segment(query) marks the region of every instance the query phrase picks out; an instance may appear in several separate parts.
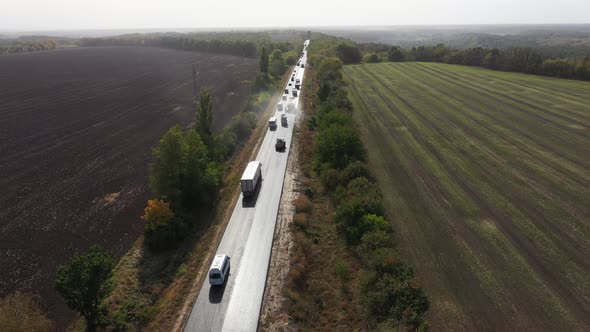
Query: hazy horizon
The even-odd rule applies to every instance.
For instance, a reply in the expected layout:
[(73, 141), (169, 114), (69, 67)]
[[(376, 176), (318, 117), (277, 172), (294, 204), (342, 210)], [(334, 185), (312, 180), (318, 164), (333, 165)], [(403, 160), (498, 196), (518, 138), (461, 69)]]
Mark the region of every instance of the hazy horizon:
[(363, 2), (361, 7), (334, 0), (315, 1), (308, 0), (286, 3), (267, 0), (241, 1), (230, 0), (204, 3), (187, 0), (171, 0), (164, 2), (152, 0), (129, 0), (125, 1), (105, 0), (98, 3), (79, 0), (55, 0), (50, 2), (37, 0), (24, 0), (5, 4), (0, 14), (0, 31), (9, 32), (84, 30), (128, 30), (205, 29), (286, 28), (311, 26), (315, 27), (412, 25), (420, 26), (465, 25), (532, 25), (555, 24), (590, 24), (590, 1), (576, 0), (563, 0), (556, 9), (555, 1), (543, 0), (523, 0), (515, 3), (511, 0), (484, 1), (450, 0), (443, 2), (432, 0), (419, 0), (408, 3), (395, 3), (391, 1), (368, 0)]

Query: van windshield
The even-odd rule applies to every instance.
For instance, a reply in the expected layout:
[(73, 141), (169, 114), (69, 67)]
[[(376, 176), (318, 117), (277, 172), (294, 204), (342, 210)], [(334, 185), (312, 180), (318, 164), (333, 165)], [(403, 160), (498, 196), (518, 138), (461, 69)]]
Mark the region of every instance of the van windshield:
[(215, 279), (221, 279), (221, 274), (219, 273), (213, 272), (215, 273), (211, 273), (210, 276), (210, 278)]

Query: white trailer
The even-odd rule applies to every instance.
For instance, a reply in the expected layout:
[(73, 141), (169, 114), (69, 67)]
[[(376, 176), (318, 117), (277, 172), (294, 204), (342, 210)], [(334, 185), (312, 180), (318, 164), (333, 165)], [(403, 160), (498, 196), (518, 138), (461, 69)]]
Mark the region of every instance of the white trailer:
[(253, 195), (255, 193), (258, 183), (262, 180), (261, 169), (261, 161), (251, 161), (247, 166), (242, 176), (241, 181), (241, 186), (242, 192), (245, 197)]

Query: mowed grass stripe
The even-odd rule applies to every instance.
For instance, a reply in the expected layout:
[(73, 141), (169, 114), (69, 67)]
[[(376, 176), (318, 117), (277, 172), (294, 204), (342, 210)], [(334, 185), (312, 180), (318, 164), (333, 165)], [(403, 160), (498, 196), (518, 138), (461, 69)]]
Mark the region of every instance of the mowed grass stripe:
[[(582, 110), (579, 112), (571, 112), (569, 108), (564, 108), (562, 104), (572, 105), (570, 101), (563, 100), (558, 110), (555, 106), (556, 100), (549, 91), (542, 96), (553, 98), (551, 101), (543, 100), (544, 97), (530, 93), (524, 93), (519, 90), (528, 91), (520, 86), (517, 91), (501, 89), (498, 84), (492, 85), (490, 79), (476, 75), (463, 75), (457, 74), (443, 68), (438, 68), (432, 64), (425, 63), (421, 63), (419, 67), (430, 72), (432, 75), (441, 74), (448, 78), (451, 78), (453, 83), (462, 84), (464, 88), (476, 90), (483, 94), (488, 94), (497, 97), (503, 106), (516, 108), (522, 111), (519, 114), (533, 117), (540, 128), (549, 128), (556, 131), (559, 130), (563, 133), (567, 133), (567, 137), (574, 135), (585, 138), (584, 132), (589, 129), (587, 126), (590, 120), (587, 113)], [(586, 106), (581, 103), (575, 103), (570, 109), (578, 109)]]
[[(378, 91), (380, 95), (388, 95), (381, 104), (397, 104), (395, 110), (387, 108), (391, 112), (404, 112), (406, 113), (402, 116), (405, 117), (406, 124), (416, 125), (415, 130), (420, 130), (419, 135), (426, 137), (420, 144), (427, 147), (419, 154), (422, 155), (423, 151), (429, 150), (427, 153), (437, 156), (437, 154), (439, 159), (442, 152), (445, 157), (452, 154), (453, 158), (448, 157), (448, 159), (452, 159), (453, 161), (457, 158), (465, 158), (465, 156), (460, 154), (458, 150), (453, 148), (452, 142), (457, 140), (462, 142), (468, 140), (474, 141), (479, 144), (483, 144), (486, 143), (479, 140), (474, 140), (478, 137), (469, 136), (473, 134), (471, 132), (468, 134), (462, 132), (457, 137), (453, 137), (451, 141), (447, 140), (444, 140), (444, 136), (441, 137), (441, 131), (447, 130), (455, 135), (454, 131), (461, 127), (456, 126), (453, 121), (445, 121), (446, 116), (453, 114), (453, 109), (447, 105), (438, 105), (434, 108), (427, 108), (424, 104), (432, 103), (432, 100), (425, 101), (424, 98), (428, 96), (420, 95), (420, 98), (415, 98), (411, 101), (416, 103), (416, 100), (421, 100), (421, 104), (419, 103), (418, 107), (399, 107), (400, 103), (400, 98), (406, 100), (407, 100), (418, 93), (415, 91), (416, 87), (412, 88), (412, 84), (408, 84), (400, 83), (400, 81), (412, 81), (405, 77), (401, 79), (397, 76), (395, 80), (390, 78), (395, 75), (393, 70), (388, 71), (383, 69), (383, 65), (379, 65), (379, 73), (373, 73), (373, 75), (380, 75), (382, 82), (378, 85), (387, 85), (392, 82), (398, 85), (393, 88), (397, 91), (380, 91), (379, 87), (370, 84), (370, 80), (376, 80), (376, 78), (372, 77), (368, 79), (365, 77), (362, 86), (354, 86), (354, 82), (353, 85), (353, 89), (363, 90), (363, 93), (353, 93), (353, 98), (357, 99), (364, 94), (365, 90), (368, 93), (372, 93), (371, 89)], [(537, 281), (530, 284), (542, 283), (543, 280), (534, 274), (538, 272), (532, 270), (525, 260), (525, 256), (520, 255), (512, 245), (508, 246), (511, 248), (506, 249), (506, 244), (508, 240), (503, 236), (502, 232), (493, 232), (493, 237), (487, 233), (482, 234), (490, 237), (496, 240), (493, 244), (489, 239), (487, 246), (490, 246), (496, 243), (493, 255), (486, 255), (479, 252), (472, 257), (482, 258), (483, 257), (488, 260), (487, 264), (491, 266), (494, 264), (500, 264), (494, 262), (492, 258), (496, 255), (507, 258), (503, 261), (509, 263), (512, 261), (522, 261), (518, 264), (514, 264), (515, 268), (509, 268), (508, 271), (517, 271), (517, 275), (527, 275), (522, 271), (529, 270), (528, 274), (532, 274), (532, 279)], [(515, 220), (521, 219), (522, 217), (524, 223), (530, 222), (520, 211), (513, 206), (511, 200), (499, 194), (499, 198), (495, 198), (501, 190), (492, 184), (484, 182), (477, 182), (477, 178), (484, 176), (491, 178), (504, 175), (503, 173), (483, 172), (476, 173), (468, 168), (459, 168), (462, 166), (473, 164), (473, 160), (469, 163), (449, 163), (446, 165), (456, 167), (462, 171), (459, 172), (472, 173), (475, 178), (471, 178), (468, 176), (462, 176), (469, 179), (468, 183), (463, 183), (463, 190), (469, 190), (469, 183), (473, 182), (474, 184), (473, 188), (483, 187), (487, 185), (486, 191), (486, 195), (480, 196), (486, 199), (493, 200), (494, 198), (499, 200), (491, 205), (492, 208), (498, 208), (498, 202), (500, 207), (504, 204), (510, 206), (503, 213), (513, 214), (516, 215)], [(568, 325), (572, 327), (576, 326), (578, 324), (572, 324), (572, 315), (566, 313), (560, 303), (554, 299), (547, 301), (553, 303), (553, 304), (548, 303), (552, 309), (548, 308), (549, 312), (559, 312), (559, 316), (569, 323)], [(462, 221), (465, 225), (470, 223), (473, 225), (466, 225), (475, 232), (484, 225), (486, 230), (492, 230), (497, 228), (494, 222), (486, 221), (483, 222), (477, 221), (473, 218), (468, 218)], [(548, 289), (540, 292), (537, 296), (528, 294), (528, 298), (521, 299), (526, 302), (523, 303), (529, 303), (528, 300), (534, 300), (530, 297), (541, 297), (549, 295), (549, 297), (553, 297)], [(352, 71), (351, 76), (359, 75), (366, 68), (360, 69), (350, 69), (355, 67), (346, 67), (347, 72)], [(383, 108), (381, 108), (375, 104), (371, 104), (365, 100), (365, 107), (368, 107), (381, 110), (376, 114), (385, 113)], [(531, 323), (531, 316), (529, 316), (524, 323), (516, 325), (511, 326), (534, 326), (534, 323)], [(445, 111), (445, 117), (436, 117), (436, 108), (443, 108)], [(509, 279), (498, 277), (497, 280), (504, 283), (510, 283)], [(411, 73), (411, 77), (422, 78), (426, 75), (419, 75), (419, 73)], [(383, 133), (373, 130), (368, 131), (364, 131), (365, 135), (377, 132), (381, 136)], [(461, 176), (454, 175), (450, 177), (454, 181), (460, 181)], [(382, 137), (383, 141), (380, 145), (384, 146), (383, 142), (390, 142), (390, 137)], [(381, 117), (378, 122), (387, 122), (387, 117)], [(573, 266), (573, 273), (577, 275), (576, 270), (580, 271), (579, 267)], [(539, 230), (532, 229), (532, 230), (524, 228), (529, 232), (539, 233)], [(424, 200), (419, 200), (415, 203), (422, 207)], [(394, 138), (399, 141), (405, 137), (397, 135)], [(485, 168), (486, 164), (477, 164), (476, 166), (480, 168)], [(451, 173), (451, 167), (448, 167), (443, 171)], [(495, 253), (501, 249), (500, 248), (504, 248), (505, 252)], [(519, 303), (519, 301), (515, 301), (509, 297), (507, 298), (515, 303)], [(421, 91), (429, 91), (423, 87), (420, 87)], [(444, 183), (445, 181), (442, 182), (438, 181), (437, 186), (440, 186), (440, 183)], [(541, 232), (540, 237), (547, 237)], [(440, 189), (442, 193), (446, 191), (444, 188)], [(577, 277), (574, 277), (573, 280), (581, 280)], [(433, 121), (428, 121), (429, 117), (435, 120)], [(388, 127), (382, 124), (381, 128), (386, 128)], [(464, 232), (460, 236), (464, 236), (468, 233)], [(484, 278), (481, 280), (485, 280), (486, 273), (483, 273)], [(530, 292), (533, 287), (529, 287), (528, 293)], [(396, 126), (401, 126), (401, 123), (396, 123)], [(424, 121), (427, 125), (419, 124)], [(534, 307), (539, 308), (538, 302)], [(399, 77), (401, 72), (396, 72)], [(432, 133), (429, 128), (434, 128)], [(354, 81), (358, 78), (354, 77), (352, 81)], [(437, 142), (437, 144), (432, 143), (433, 140)], [(544, 241), (550, 244), (552, 241)], [(541, 310), (546, 314), (547, 310)], [(456, 225), (452, 228), (457, 229)], [(527, 296), (526, 291), (523, 295)], [(579, 300), (583, 303), (584, 299)], [(489, 158), (489, 156), (485, 155), (483, 156)], [(536, 325), (540, 327), (544, 325)], [(561, 325), (556, 325), (554, 326), (558, 327)], [(390, 79), (390, 82), (385, 81)], [(443, 195), (440, 196), (444, 199)], [(426, 112), (422, 109), (426, 109)], [(375, 116), (375, 113), (371, 114)], [(414, 135), (418, 135), (415, 132)], [(439, 140), (442, 143), (438, 143)], [(428, 165), (428, 162), (424, 163)], [(465, 241), (460, 243), (466, 243)], [(504, 245), (498, 245), (502, 243)], [(520, 284), (523, 282), (517, 282)], [(407, 219), (412, 219), (411, 217)], [(364, 119), (368, 122), (368, 120)], [(537, 324), (539, 324), (538, 320)]]
[[(475, 77), (466, 80), (458, 79), (450, 73), (441, 71), (430, 66), (419, 65), (419, 67), (433, 76), (442, 75), (447, 79), (467, 90), (472, 90), (478, 93), (482, 97), (493, 98), (497, 104), (496, 110), (503, 116), (508, 118), (521, 117), (529, 118), (528, 123), (535, 124), (531, 129), (543, 133), (549, 132), (554, 136), (552, 141), (559, 140), (567, 141), (565, 143), (576, 145), (583, 149), (590, 150), (586, 145), (581, 144), (570, 136), (577, 136), (576, 139), (587, 140), (587, 135), (584, 134), (587, 123), (569, 119), (560, 114), (548, 114), (544, 108), (522, 99), (517, 99), (500, 92), (494, 92), (484, 86), (487, 83), (477, 83), (481, 78)], [(519, 110), (519, 112), (510, 112), (514, 109)]]
[[(471, 91), (462, 87), (460, 88), (454, 84), (450, 84), (448, 78), (432, 75), (428, 75), (428, 83), (424, 83), (432, 88), (429, 92), (436, 91), (431, 82), (436, 82), (436, 88), (443, 93), (443, 98), (447, 96), (456, 101), (457, 111), (469, 115), (469, 118), (479, 120), (477, 128), (484, 127), (502, 134), (500, 137), (511, 147), (520, 149), (519, 153), (526, 154), (534, 158), (544, 158), (543, 163), (534, 163), (538, 166), (545, 167), (551, 167), (555, 170), (561, 172), (565, 170), (575, 173), (575, 177), (563, 174), (576, 180), (580, 177), (587, 180), (590, 176), (587, 171), (590, 166), (590, 162), (580, 156), (579, 148), (569, 152), (569, 155), (563, 153), (564, 145), (556, 145), (556, 141), (543, 135), (545, 131), (538, 129), (532, 119), (521, 116), (506, 118), (500, 114), (510, 112), (503, 108), (498, 108), (498, 102), (493, 96), (479, 95), (476, 101), (472, 99), (473, 94), (479, 91)], [(519, 157), (512, 160), (518, 162)]]
[(562, 101), (570, 107), (562, 109), (563, 112), (573, 114), (587, 120), (590, 116), (584, 111), (586, 106), (587, 96), (590, 92), (590, 83), (581, 81), (573, 81), (561, 79), (541, 77), (532, 75), (522, 75), (518, 78), (514, 78), (513, 74), (478, 68), (464, 66), (440, 64), (428, 63), (423, 63), (423, 65), (442, 69), (451, 68), (452, 74), (465, 78), (477, 77), (487, 82), (490, 89), (500, 92), (510, 93), (513, 96), (518, 96), (533, 100), (537, 102), (542, 106), (558, 106), (561, 104), (555, 104), (556, 101)]
[[(467, 269), (463, 270), (472, 270), (479, 280), (479, 283), (485, 287), (487, 295), (495, 299), (494, 303), (496, 304), (498, 309), (503, 310), (508, 310), (511, 308), (510, 304), (517, 301), (513, 294), (503, 290), (492, 275), (492, 270), (485, 268), (485, 263), (480, 259), (481, 253), (475, 253), (477, 245), (469, 245), (462, 239), (455, 239), (455, 242), (463, 247), (463, 252), (458, 257), (463, 257), (468, 263)], [(464, 227), (452, 229), (455, 232), (463, 233), (468, 230)], [(514, 316), (518, 316), (513, 312), (504, 312), (503, 315)], [(452, 221), (461, 219), (453, 217), (447, 218), (446, 219)], [(478, 316), (485, 315), (486, 311), (477, 315)], [(463, 234), (461, 238), (465, 238), (467, 234)]]
[[(452, 67), (458, 67), (452, 71), (460, 75), (476, 75), (486, 79), (492, 83), (501, 83), (501, 85), (491, 84), (492, 87), (500, 88), (503, 86), (510, 87), (514, 87), (527, 95), (536, 99), (540, 97), (550, 101), (554, 101), (551, 97), (555, 96), (556, 98), (575, 102), (572, 104), (585, 106), (587, 101), (587, 97), (590, 92), (590, 83), (582, 81), (569, 80), (556, 78), (541, 77), (533, 75), (522, 75), (516, 78), (513, 73), (505, 72), (501, 72), (465, 66), (460, 66), (448, 65)], [(583, 115), (588, 117), (588, 114)], [(443, 67), (447, 65), (440, 66)]]
[[(553, 247), (552, 249), (556, 249), (555, 247), (551, 245), (551, 241), (545, 236), (546, 232), (540, 232), (536, 227), (523, 217), (519, 224), (519, 225), (527, 223), (528, 228), (526, 233), (536, 233), (538, 239), (542, 240), (546, 247)], [(498, 189), (491, 188), (490, 183), (479, 183), (478, 186), (481, 192), (484, 186), (488, 187), (489, 191), (490, 197), (482, 199), (484, 203), (493, 199), (497, 199), (498, 194), (500, 194)], [(488, 207), (488, 213), (492, 213), (496, 210), (492, 207)], [(514, 239), (513, 237), (513, 242), (517, 244), (520, 243), (521, 238)], [(505, 218), (509, 218), (511, 216), (502, 216), (495, 218), (501, 220)], [(455, 176), (456, 181), (459, 182), (462, 178), (459, 176)], [(539, 259), (537, 256), (535, 264), (539, 266)], [(514, 207), (513, 214), (518, 210)], [(400, 97), (399, 92), (398, 90), (397, 97)], [(562, 257), (568, 257), (565, 255), (559, 255)], [(453, 167), (450, 167), (449, 170), (453, 170)], [(473, 191), (473, 189), (466, 189), (470, 191)], [(509, 204), (507, 200), (504, 204)], [(480, 177), (477, 177), (473, 180), (476, 180)], [(467, 183), (474, 183), (471, 181)], [(539, 269), (544, 267), (540, 266)], [(422, 130), (421, 133), (425, 131)]]

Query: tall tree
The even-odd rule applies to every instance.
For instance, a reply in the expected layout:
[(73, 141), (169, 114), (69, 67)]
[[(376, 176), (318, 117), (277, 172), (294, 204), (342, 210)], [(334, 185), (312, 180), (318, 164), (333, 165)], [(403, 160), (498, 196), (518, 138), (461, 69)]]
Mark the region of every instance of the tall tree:
[(214, 117), (213, 108), (213, 98), (208, 88), (202, 88), (200, 92), (197, 111), (195, 116), (196, 124), (195, 128), (199, 134), (203, 143), (212, 151), (213, 138), (213, 134), (212, 130)]
[(55, 282), (55, 288), (63, 297), (68, 307), (79, 312), (85, 318), (87, 325), (87, 331), (94, 332), (104, 321), (106, 314), (106, 307), (102, 301), (110, 294), (114, 287), (112, 279), (113, 271), (115, 264), (114, 257), (99, 246), (93, 246), (87, 252), (73, 257), (69, 264), (60, 266), (57, 272), (57, 276)]
[(170, 201), (173, 211), (193, 211), (199, 209), (202, 204), (207, 204), (213, 201), (218, 182), (218, 172), (216, 163), (211, 162), (207, 148), (203, 143), (198, 133), (194, 130), (189, 130), (185, 132), (177, 125), (169, 130), (162, 138), (159, 145), (153, 152), (155, 162), (151, 165), (150, 178), (150, 185), (157, 197)]
[(360, 63), (362, 59), (362, 55), (361, 52), (357, 46), (343, 43), (340, 43), (336, 48), (336, 54), (344, 64), (349, 64)]
[(283, 57), (283, 53), (280, 49), (276, 49), (271, 53), (270, 60), (270, 64), (269, 73), (273, 76), (278, 78), (279, 77), (285, 72), (286, 67), (285, 62)]
[(182, 197), (182, 185), (184, 170), (184, 134), (181, 128), (177, 125), (170, 129), (161, 139), (158, 146), (153, 150), (154, 162), (151, 166), (150, 171), (150, 186), (157, 197), (169, 200), (172, 204), (173, 208), (181, 207)]
[(266, 46), (262, 46), (262, 48), (260, 58), (260, 71), (263, 73), (268, 73), (269, 67), (269, 55)]

